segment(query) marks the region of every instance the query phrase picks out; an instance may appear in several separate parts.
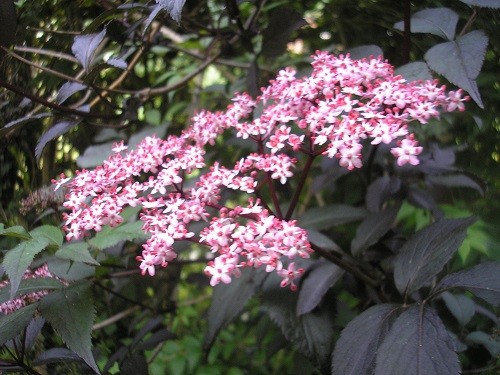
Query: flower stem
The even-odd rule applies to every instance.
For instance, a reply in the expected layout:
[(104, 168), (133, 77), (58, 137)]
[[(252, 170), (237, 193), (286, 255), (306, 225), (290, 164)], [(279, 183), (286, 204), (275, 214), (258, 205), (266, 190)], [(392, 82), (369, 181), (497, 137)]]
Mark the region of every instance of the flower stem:
[(295, 209), (302, 191), (307, 177), (310, 169), (314, 160), (315, 156), (309, 155), (303, 170), (297, 187), (295, 191), (284, 219), (289, 221)]

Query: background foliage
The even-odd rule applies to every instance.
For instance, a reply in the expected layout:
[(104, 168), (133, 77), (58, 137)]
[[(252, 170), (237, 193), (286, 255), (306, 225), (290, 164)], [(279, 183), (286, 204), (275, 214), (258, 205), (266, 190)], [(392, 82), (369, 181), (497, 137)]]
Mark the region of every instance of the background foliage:
[[(401, 373), (401, 357), (410, 373), (495, 373), (499, 367), (498, 311), (499, 295), (499, 148), (498, 3), (493, 0), (395, 2), (387, 0), (243, 1), (171, 1), (131, 2), (107, 0), (25, 2), (0, 2), (0, 87), (0, 223), (2, 264), (0, 273), (9, 283), (0, 288), (0, 304), (28, 292), (50, 290), (41, 300), (0, 318), (1, 369), (34, 373), (75, 373), (228, 374)], [(62, 172), (69, 175), (79, 168), (92, 168), (107, 158), (115, 141), (124, 140), (132, 147), (148, 134), (179, 134), (199, 109), (223, 110), (238, 90), (255, 95), (283, 66), (294, 66), (302, 74), (308, 74), (309, 56), (318, 49), (338, 54), (349, 52), (356, 58), (382, 53), (407, 79), (438, 77), (442, 82), (464, 88), (472, 98), (464, 113), (444, 115), (427, 128), (415, 130), (426, 151), (419, 167), (401, 170), (388, 163), (380, 150), (373, 151), (363, 170), (349, 174), (332, 161), (315, 165), (295, 217), (322, 251), (302, 266), (307, 269), (297, 293), (278, 288), (279, 281), (260, 273), (247, 273), (229, 285), (211, 288), (202, 272), (206, 260), (201, 248), (177, 248), (182, 256), (152, 278), (140, 276), (135, 259), (145, 238), (135, 209), (124, 212), (125, 224), (104, 230), (82, 243), (65, 243), (60, 227), (63, 193), (54, 193), (49, 184)], [(224, 139), (210, 158), (223, 161), (236, 160), (244, 146), (233, 139)], [(372, 281), (363, 280), (328, 260), (340, 255), (376, 278)], [(23, 280), (24, 270), (46, 264), (59, 279)], [(293, 191), (294, 184), (284, 185), (284, 196)], [(438, 352), (439, 361), (427, 357)]]

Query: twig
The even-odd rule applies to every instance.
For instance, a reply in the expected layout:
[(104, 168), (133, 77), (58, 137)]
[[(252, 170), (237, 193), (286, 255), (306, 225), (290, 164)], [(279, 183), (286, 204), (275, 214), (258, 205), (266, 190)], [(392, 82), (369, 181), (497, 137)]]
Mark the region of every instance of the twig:
[(140, 306), (134, 306), (130, 308), (129, 308), (106, 319), (100, 322), (93, 325), (92, 329), (93, 331), (101, 329), (118, 321), (130, 315), (131, 315), (137, 311), (140, 310)]
[(22, 52), (37, 54), (42, 55), (53, 57), (66, 60), (71, 62), (78, 63), (77, 59), (71, 55), (61, 52), (59, 52), (37, 48), (22, 46), (14, 46), (13, 48), (15, 51)]

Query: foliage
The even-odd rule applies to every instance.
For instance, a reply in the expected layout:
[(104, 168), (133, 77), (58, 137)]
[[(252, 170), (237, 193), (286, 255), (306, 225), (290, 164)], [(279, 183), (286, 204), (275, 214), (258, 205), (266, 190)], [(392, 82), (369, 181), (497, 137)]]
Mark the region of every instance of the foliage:
[[(159, 0), (146, 2), (57, 0), (43, 3), (3, 1), (0, 10), (0, 130), (0, 222), (0, 277), (0, 372), (136, 374), (295, 374), (400, 374), (494, 373), (499, 369), (498, 310), (500, 301), (498, 217), (498, 73), (498, 4), (492, 0), (403, 2), (400, 10), (391, 1), (207, 1)], [(309, 131), (295, 116), (272, 123), (270, 108), (291, 101), (274, 80), (265, 103), (260, 90), (285, 66), (293, 66), (297, 73), (289, 82), (302, 83), (314, 74), (308, 56), (316, 52), (316, 70), (321, 56), (349, 53), (356, 67), (382, 53), (408, 82), (397, 90), (440, 87), (417, 82), (439, 76), (453, 92), (440, 99), (441, 114), (431, 104), (415, 117), (426, 126), (407, 125), (410, 136), (393, 132), (388, 139), (373, 143), (374, 132), (356, 133), (364, 152), (348, 153), (356, 147), (332, 150), (331, 140), (315, 143), (327, 126)], [(170, 233), (151, 220), (160, 208), (170, 218), (188, 210), (180, 203), (170, 213), (163, 202), (189, 201), (191, 192), (215, 175), (214, 162), (227, 179), (206, 198), (209, 203)], [(233, 223), (228, 242), (244, 246), (275, 243), (292, 259), (245, 258), (236, 266), (227, 260), (223, 232), (213, 235), (209, 231), (223, 221)], [(173, 182), (156, 185), (157, 171), (183, 159), (179, 156), (196, 148), (203, 150), (202, 159), (187, 167), (177, 167)], [(328, 109), (333, 122), (366, 109), (369, 99), (350, 96), (364, 105), (337, 102)], [(302, 119), (307, 122), (316, 106), (342, 95), (316, 80), (317, 91)], [(381, 119), (409, 109), (388, 94), (375, 118)], [(155, 155), (145, 144), (153, 140), (165, 148), (183, 140), (150, 168), (146, 159)], [(269, 128), (268, 139), (240, 128), (234, 126), (259, 120)], [(279, 230), (263, 233), (252, 243), (250, 227), (272, 219)], [(119, 161), (130, 155), (138, 162), (122, 180)], [(276, 158), (267, 166), (253, 155), (252, 167), (243, 165), (255, 151)], [(365, 84), (364, 90), (397, 81), (389, 74)], [(292, 237), (279, 239), (285, 229), (301, 240), (297, 257), (292, 255)], [(86, 177), (112, 171), (115, 164), (120, 168), (100, 185)], [(131, 180), (150, 188), (125, 197)], [(457, 87), (471, 97), (463, 112), (447, 113), (464, 105)], [(296, 166), (293, 170), (280, 169), (278, 155)], [(202, 140), (193, 131), (208, 126), (212, 126)], [(341, 57), (331, 58), (341, 66), (351, 66)], [(241, 109), (237, 122), (227, 114)], [(287, 128), (296, 138), (278, 132)]]

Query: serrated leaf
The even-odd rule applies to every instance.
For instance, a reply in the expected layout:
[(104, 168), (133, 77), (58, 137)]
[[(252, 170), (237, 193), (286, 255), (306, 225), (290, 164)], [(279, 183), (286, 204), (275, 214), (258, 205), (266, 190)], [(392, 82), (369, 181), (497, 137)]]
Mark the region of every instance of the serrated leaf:
[(31, 237), (24, 227), (20, 226), (13, 226), (6, 228), (2, 227), (0, 230), (0, 235), (8, 236), (11, 237), (20, 238), (24, 240), (28, 240), (32, 238)]
[(332, 349), (334, 334), (334, 324), (333, 320), (334, 312), (330, 304), (323, 305), (318, 309), (313, 312), (298, 316), (295, 314), (298, 297), (297, 293), (285, 288), (279, 286), (280, 278), (274, 274), (270, 274), (263, 288), (262, 300), (262, 304), (271, 319), (278, 325), (286, 339), (296, 345), (301, 353), (325, 373), (330, 369), (330, 357)]
[(88, 281), (79, 281), (59, 291), (54, 292), (46, 296), (40, 300), (40, 310), (44, 318), (48, 321), (70, 349), (80, 356), (96, 373), (100, 373), (91, 351), (91, 331), (95, 313), (91, 290), (91, 283)]
[(484, 108), (475, 80), (480, 72), (483, 62), (488, 42), (488, 38), (482, 30), (475, 30), (461, 37), (459, 37), (454, 41), (438, 44), (428, 50), (424, 57), (431, 69), (442, 75), (452, 83), (467, 91), (477, 104), (482, 108)]
[(271, 10), (269, 17), (270, 17), (268, 27), (263, 31), (262, 54), (267, 57), (272, 58), (278, 57), (285, 52), (286, 46), (290, 39), (292, 32), (307, 24), (300, 13), (296, 11), (291, 7), (282, 7)]
[(66, 83), (62, 85), (59, 91), (56, 99), (57, 103), (61, 104), (63, 103), (70, 97), (77, 92), (78, 92), (87, 88), (87, 86), (78, 82), (66, 82)]
[(394, 320), (396, 319), (400, 311), (400, 306), (393, 304), (382, 304), (373, 306), (359, 315), (348, 324), (342, 332), (340, 337), (336, 344), (332, 359), (332, 374), (353, 375), (368, 374), (372, 372), (374, 367), (375, 357), (379, 346)]
[(76, 36), (74, 39), (74, 42), (72, 46), (72, 51), (74, 55), (81, 64), (86, 71), (91, 67), (94, 59), (94, 54), (96, 50), (103, 40), (106, 34), (106, 29), (103, 29), (100, 33), (96, 33)]
[(466, 236), (467, 227), (471, 225), (476, 219), (472, 217), (460, 219), (444, 219), (431, 224), (425, 228), (417, 232), (403, 245), (394, 261), (394, 277), (396, 286), (400, 293), (410, 295), (428, 282), (440, 272), (444, 266), (451, 258)]
[(48, 267), (50, 272), (54, 275), (64, 280), (70, 281), (74, 281), (83, 279), (95, 275), (95, 267), (84, 263), (75, 262), (68, 260), (56, 258), (55, 257), (47, 261)]
[[(16, 293), (13, 298), (23, 295), (43, 290), (48, 290), (59, 289), (63, 287), (63, 284), (55, 278), (29, 278), (21, 280), (21, 281)], [(8, 286), (4, 286), (6, 287), (0, 288), (0, 304), (5, 302), (11, 299), (10, 292)]]
[(487, 262), (466, 270), (450, 274), (443, 278), (437, 286), (436, 290), (455, 288), (463, 288), (473, 293), (478, 297), (497, 307), (500, 306), (500, 264), (497, 262)]
[(38, 366), (49, 363), (60, 362), (82, 362), (82, 359), (76, 354), (72, 351), (68, 349), (64, 348), (51, 348), (39, 354), (36, 358), (33, 363), (34, 365)]
[(15, 120), (8, 123), (2, 128), (0, 130), (0, 137), (2, 137), (6, 134), (16, 129), (21, 127), (29, 122), (44, 118), (53, 116), (53, 114), (49, 112), (45, 112), (39, 114), (26, 116)]
[(76, 243), (66, 244), (60, 249), (54, 255), (59, 258), (73, 261), (86, 263), (99, 266), (100, 265), (91, 255), (89, 251), (89, 247), (87, 243), (82, 242), (80, 243)]
[(330, 262), (322, 260), (315, 263), (304, 277), (300, 287), (296, 310), (298, 316), (311, 312), (318, 306), (326, 292), (340, 279), (344, 272), (341, 268)]
[(2, 264), (10, 280), (11, 290), (11, 299), (15, 296), (21, 280), (25, 272), (26, 271), (36, 255), (47, 247), (50, 243), (48, 239), (44, 237), (37, 237), (23, 242), (19, 244), (14, 248), (7, 252), (3, 260)]
[(365, 209), (343, 204), (336, 205), (331, 205), (313, 208), (305, 212), (298, 220), (300, 226), (307, 229), (324, 230), (340, 225), (360, 220), (367, 216), (367, 212)]
[(54, 226), (48, 225), (44, 225), (34, 229), (30, 231), (30, 235), (34, 238), (39, 237), (43, 237), (47, 239), (51, 245), (59, 247), (63, 244), (63, 234), (60, 228)]
[(122, 241), (128, 241), (148, 239), (149, 235), (145, 233), (142, 229), (143, 221), (136, 221), (131, 223), (126, 223), (116, 227), (111, 228), (109, 227), (104, 228), (102, 231), (97, 233), (94, 238), (88, 241), (90, 245), (100, 250), (103, 250), (119, 243)]
[[(35, 316), (31, 321), (26, 328), (24, 339), (24, 343), (26, 350), (30, 350), (34, 345), (38, 336), (40, 333), (45, 323), (45, 319), (40, 316)], [(17, 340), (21, 341), (19, 336)]]
[(449, 310), (461, 325), (464, 326), (471, 320), (475, 313), (475, 304), (471, 299), (464, 295), (454, 295), (448, 292), (442, 292), (441, 296), (446, 305)]
[(204, 343), (204, 348), (210, 348), (221, 329), (231, 322), (237, 316), (242, 312), (249, 299), (255, 294), (267, 275), (263, 270), (244, 269), (241, 276), (232, 280), (230, 284), (220, 284), (213, 288), (212, 302), (208, 312), (208, 328), (205, 336)]
[(460, 367), (458, 357), (454, 350), (454, 343), (441, 320), (434, 310), (427, 308), (422, 309), (417, 305), (413, 305), (396, 319), (379, 348), (376, 359), (375, 375), (455, 375), (460, 373)]
[(423, 80), (421, 81), (429, 80), (433, 79), (432, 75), (426, 63), (421, 61), (415, 61), (417, 62), (412, 62), (404, 65), (396, 69), (395, 72), (396, 75), (401, 75), (405, 80), (409, 82)]
[(500, 2), (497, 0), (459, 0), (462, 2), (469, 5), (474, 6), (490, 8), (495, 9), (500, 9)]
[(159, 4), (174, 20), (179, 23), (181, 19), (181, 17), (182, 9), (184, 5), (186, 0), (155, 0), (157, 4)]
[(481, 331), (475, 331), (468, 334), (465, 340), (472, 343), (481, 344), (489, 351), (492, 357), (497, 357), (500, 353), (500, 339), (497, 334), (495, 338), (494, 336)]
[[(452, 41), (454, 39), (456, 27), (459, 17), (454, 11), (448, 8), (434, 8), (430, 9), (425, 9), (414, 14), (411, 18), (411, 33), (430, 33)], [(404, 21), (396, 22), (394, 26), (398, 30), (404, 31)]]
[(0, 315), (0, 345), (6, 344), (4, 343), (14, 338), (29, 324), (37, 307), (36, 303), (21, 308), (7, 315)]
[(37, 160), (39, 161), (43, 151), (47, 143), (60, 136), (66, 133), (74, 127), (81, 121), (75, 120), (73, 121), (63, 121), (58, 123), (54, 125), (41, 136), (36, 146), (35, 151), (35, 155)]
[(363, 45), (357, 47), (351, 48), (346, 51), (346, 55), (347, 53), (350, 55), (351, 59), (357, 60), (365, 58), (376, 57), (374, 58), (381, 56), (383, 57), (383, 52), (381, 48), (379, 46), (375, 45)]
[(370, 214), (361, 222), (357, 229), (356, 234), (351, 243), (351, 251), (353, 255), (358, 255), (376, 242), (390, 230), (396, 218), (400, 208), (400, 204), (396, 206), (388, 208), (380, 212)]

